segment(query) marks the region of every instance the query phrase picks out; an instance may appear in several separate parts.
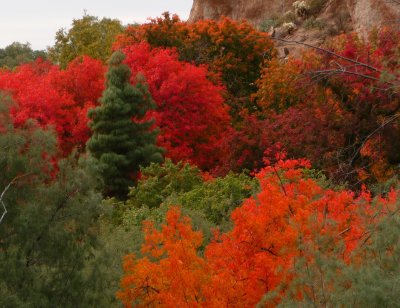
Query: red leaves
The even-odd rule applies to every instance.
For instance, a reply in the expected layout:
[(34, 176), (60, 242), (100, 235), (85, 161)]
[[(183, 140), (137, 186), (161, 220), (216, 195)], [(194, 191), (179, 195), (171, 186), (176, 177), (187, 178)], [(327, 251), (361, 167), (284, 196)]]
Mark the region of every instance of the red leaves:
[(128, 27), (124, 34), (117, 39), (115, 48), (123, 48), (136, 43), (147, 42), (150, 46), (158, 48), (176, 48), (180, 60), (199, 65), (207, 65), (213, 74), (219, 76), (227, 91), (227, 104), (232, 108), (231, 113), (232, 117), (236, 119), (242, 109), (249, 107), (248, 97), (256, 90), (255, 83), (260, 74), (260, 67), (265, 59), (269, 59), (275, 56), (273, 43), (265, 32), (258, 31), (245, 21), (235, 21), (228, 18), (222, 18), (218, 21), (212, 20), (203, 20), (192, 23), (182, 22), (176, 15), (172, 16), (165, 12), (162, 18), (153, 19), (139, 27)]
[[(177, 162), (182, 160), (191, 162), (206, 170), (212, 170), (224, 157), (220, 146), (223, 133), (230, 128), (230, 117), (223, 98), (224, 88), (208, 80), (208, 72), (205, 66), (197, 66), (179, 61), (175, 51), (164, 49), (151, 49), (146, 43), (130, 46), (125, 49), (127, 56), (126, 62), (132, 69), (132, 80), (134, 84), (137, 73), (143, 73), (148, 81), (150, 91), (159, 108), (149, 116), (156, 118), (156, 124), (161, 130), (158, 143), (167, 150), (167, 156)], [(10, 91), (17, 104), (12, 113), (16, 125), (23, 125), (28, 118), (34, 119), (43, 127), (51, 126), (55, 129), (63, 155), (67, 155), (74, 147), (83, 148), (90, 134), (87, 124), (87, 110), (95, 105), (104, 88), (104, 73), (105, 69), (101, 63), (88, 57), (82, 57), (71, 62), (65, 71), (46, 62), (39, 61), (19, 67), (15, 72), (7, 71), (0, 73), (0, 88)]]
[(206, 170), (213, 168), (222, 158), (220, 146), (222, 135), (229, 127), (230, 123), (228, 108), (224, 105), (223, 94), (224, 90), (222, 86), (213, 83), (207, 79), (207, 69), (202, 66), (198, 67), (188, 63), (180, 62), (175, 51), (166, 49), (151, 49), (147, 43), (140, 43), (123, 49), (127, 56), (126, 61), (132, 71), (132, 83), (137, 73), (143, 73), (149, 86), (153, 98), (157, 104), (157, 108), (153, 115), (156, 120), (156, 124), (160, 129), (158, 144), (167, 150), (166, 155), (174, 161), (187, 160)]
[(381, 181), (387, 179), (394, 174), (396, 166), (400, 161), (400, 157), (396, 152), (399, 136), (399, 127), (396, 113), (399, 108), (399, 97), (397, 93), (399, 62), (395, 55), (400, 48), (398, 32), (384, 29), (380, 32), (373, 33), (368, 43), (363, 41), (353, 34), (336, 37), (326, 48), (333, 53), (315, 52), (305, 52), (301, 60), (289, 60), (283, 63), (275, 60), (267, 62), (261, 77), (257, 82), (259, 89), (254, 98), (258, 108), (257, 114), (260, 119), (258, 126), (264, 126), (265, 136), (259, 144), (266, 148), (279, 142), (291, 157), (308, 157), (315, 167), (324, 170), (334, 181), (351, 183), (359, 188), (360, 181)]
[(57, 66), (38, 60), (34, 63), (22, 65), (14, 71), (3, 71), (0, 75), (0, 89), (11, 92), (16, 105), (11, 112), (15, 126), (21, 126), (29, 119), (35, 119), (41, 127), (51, 126), (56, 132), (63, 155), (68, 155), (74, 147), (83, 148), (89, 136), (89, 131), (87, 127), (87, 110), (95, 104), (103, 89), (104, 77), (104, 68), (100, 62), (84, 56), (72, 62), (65, 71), (61, 71)]
[(87, 102), (96, 103), (104, 89), (104, 80), (105, 68), (100, 61), (91, 58), (87, 56), (82, 57), (79, 57), (70, 62), (66, 70), (61, 70), (55, 78), (53, 84), (60, 91), (64, 91), (72, 95), (74, 102), (83, 107)]

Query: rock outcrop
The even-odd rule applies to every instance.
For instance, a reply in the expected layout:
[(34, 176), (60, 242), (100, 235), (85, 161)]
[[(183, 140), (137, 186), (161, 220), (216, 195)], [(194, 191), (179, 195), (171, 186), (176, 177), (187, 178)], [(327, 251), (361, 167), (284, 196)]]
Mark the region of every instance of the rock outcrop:
[[(190, 16), (189, 23), (202, 19), (219, 19), (222, 15), (238, 20), (245, 19), (257, 28), (264, 28), (264, 30), (274, 27), (279, 36), (288, 37), (292, 39), (316, 43), (322, 43), (326, 37), (344, 32), (355, 31), (365, 38), (370, 29), (387, 25), (400, 25), (400, 1), (396, 0), (311, 0), (297, 1), (297, 3), (303, 2), (313, 10), (306, 16), (300, 16), (296, 10), (295, 0), (194, 0)], [(292, 25), (296, 28), (288, 30)]]
[(218, 19), (222, 16), (226, 16), (238, 20), (245, 19), (255, 26), (260, 25), (265, 20), (276, 14), (283, 15), (286, 11), (292, 7), (292, 3), (296, 0), (194, 0), (189, 20), (193, 22), (202, 19)]

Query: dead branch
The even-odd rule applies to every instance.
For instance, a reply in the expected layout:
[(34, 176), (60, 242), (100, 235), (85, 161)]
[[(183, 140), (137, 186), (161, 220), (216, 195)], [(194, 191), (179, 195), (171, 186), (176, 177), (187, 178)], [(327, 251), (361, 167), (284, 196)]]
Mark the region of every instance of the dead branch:
[[(363, 78), (368, 79), (375, 81), (380, 81), (380, 79), (372, 76), (356, 72), (347, 70), (348, 69), (344, 68), (343, 69), (339, 69), (321, 70), (308, 72), (311, 74), (320, 75), (330, 75), (345, 74), (358, 76)], [(394, 85), (393, 84), (386, 82), (384, 82), (392, 85)]]
[(3, 198), (5, 194), (10, 188), (13, 184), (15, 184), (18, 180), (31, 174), (32, 173), (26, 173), (28, 174), (24, 174), (14, 177), (4, 189), (0, 195), (0, 202), (4, 209), (4, 211), (1, 217), (0, 218), (0, 224), (7, 213), (8, 212), (3, 200)]
[(400, 113), (398, 114), (396, 114), (383, 123), (366, 137), (364, 139), (361, 144), (357, 149), (351, 159), (349, 165), (352, 165), (359, 152), (360, 152), (363, 147), (368, 140), (377, 133), (383, 128), (395, 120), (400, 117)]
[(315, 49), (333, 56), (335, 57), (343, 60), (349, 62), (376, 72), (381, 73), (383, 72), (377, 68), (365, 63), (343, 56), (328, 49), (310, 44), (294, 40), (288, 40), (274, 37), (272, 39), (283, 42), (289, 44), (295, 44), (305, 46), (310, 48)]

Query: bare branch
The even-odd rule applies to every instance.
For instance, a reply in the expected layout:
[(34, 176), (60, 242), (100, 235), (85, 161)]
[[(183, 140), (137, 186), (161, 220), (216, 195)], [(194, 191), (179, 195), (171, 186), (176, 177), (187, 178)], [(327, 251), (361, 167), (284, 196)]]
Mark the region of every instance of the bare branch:
[(280, 185), (283, 191), (285, 196), (287, 197), (287, 193), (282, 180), (274, 165), (272, 167), (274, 171), (280, 182)]
[[(372, 76), (348, 70), (344, 67), (341, 69), (322, 70), (321, 70), (309, 72), (311, 74), (324, 74), (331, 75), (342, 74), (346, 74), (353, 75), (368, 79), (380, 82), (380, 79)], [(392, 85), (394, 84), (386, 82), (384, 82)]]
[[(274, 165), (272, 165), (272, 167), (274, 171), (280, 182), (280, 185), (285, 196), (287, 197), (287, 193), (283, 182), (282, 179), (279, 174)], [(294, 211), (289, 201), (289, 210), (292, 216), (294, 213)]]
[(32, 173), (26, 173), (28, 174), (24, 174), (14, 177), (10, 182), (4, 189), (0, 195), (0, 202), (4, 209), (4, 211), (1, 217), (0, 218), (0, 224), (7, 213), (8, 212), (3, 200), (3, 198), (5, 194), (15, 182), (22, 178), (27, 176), (31, 174)]
[(0, 223), (1, 223), (4, 217), (7, 213), (7, 209), (3, 201), (1, 200), (0, 199), (0, 203), (4, 210), (0, 218)]
[(383, 123), (366, 137), (361, 144), (357, 149), (354, 154), (350, 161), (349, 165), (353, 165), (352, 164), (360, 151), (368, 140), (377, 133), (383, 128), (395, 120), (400, 117), (400, 113), (398, 114), (396, 114)]
[(269, 248), (261, 247), (260, 250), (270, 253), (272, 255), (277, 257), (278, 255), (274, 252), (270, 249), (272, 248)]
[(342, 231), (338, 234), (336, 235), (339, 237), (344, 234), (351, 230), (352, 227), (351, 226)]
[(320, 47), (310, 44), (294, 40), (288, 40), (274, 37), (272, 39), (280, 41), (289, 44), (295, 44), (304, 46), (318, 50), (331, 55), (338, 58), (357, 65), (368, 69), (377, 72), (382, 73), (382, 71), (377, 68), (365, 63), (343, 56), (328, 49)]

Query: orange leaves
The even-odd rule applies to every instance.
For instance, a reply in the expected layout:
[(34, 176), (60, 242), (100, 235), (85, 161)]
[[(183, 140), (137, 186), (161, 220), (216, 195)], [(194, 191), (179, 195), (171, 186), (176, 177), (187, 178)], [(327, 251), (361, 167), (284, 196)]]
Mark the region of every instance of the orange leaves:
[(160, 305), (166, 307), (199, 307), (203, 299), (202, 288), (207, 284), (206, 265), (203, 259), (197, 256), (197, 250), (202, 241), (202, 235), (198, 232), (193, 231), (188, 218), (182, 217), (178, 208), (173, 206), (167, 214), (166, 223), (159, 232), (151, 223), (146, 223), (144, 229), (146, 242), (143, 246), (142, 253), (148, 256), (136, 261), (132, 255), (126, 257), (124, 261), (124, 270), (126, 274), (121, 282), (122, 289), (117, 295), (122, 301), (126, 307), (131, 307), (133, 303), (139, 307), (146, 307), (150, 305)]
[(257, 81), (258, 91), (254, 98), (258, 108), (256, 115), (267, 120), (264, 123), (271, 145), (279, 141), (291, 157), (307, 157), (318, 168), (322, 169), (336, 182), (346, 182), (357, 187), (361, 183), (382, 181), (393, 175), (396, 167), (400, 161), (398, 148), (399, 132), (398, 118), (394, 119), (400, 103), (397, 91), (398, 85), (398, 71), (400, 63), (395, 55), (400, 51), (398, 31), (383, 29), (372, 34), (369, 41), (362, 40), (354, 34), (342, 35), (335, 38), (325, 46), (327, 52), (312, 51), (304, 53), (300, 61), (290, 59), (286, 62), (281, 62), (274, 59), (268, 62), (262, 72), (261, 78)]
[(292, 279), (291, 270), (297, 257), (304, 256), (298, 242), (310, 242), (318, 246), (316, 238), (319, 234), (329, 234), (334, 236), (337, 242), (344, 240), (346, 244), (346, 252), (351, 251), (363, 233), (363, 227), (357, 212), (358, 203), (351, 192), (337, 192), (323, 189), (313, 180), (303, 178), (301, 166), (308, 165), (307, 161), (280, 161), (274, 166), (263, 169), (257, 176), (261, 185), (261, 192), (255, 197), (244, 202), (243, 206), (235, 210), (232, 215), (234, 229), (227, 234), (221, 235), (217, 241), (209, 245), (206, 251), (207, 260), (215, 274), (225, 278), (224, 286), (227, 290), (226, 296), (236, 292), (242, 292), (242, 301), (236, 306), (251, 306), (256, 304), (263, 294)]
[(261, 115), (264, 115), (268, 109), (273, 109), (279, 112), (281, 112), (289, 107), (294, 105), (298, 102), (301, 101), (303, 92), (299, 83), (298, 82), (301, 66), (300, 68), (301, 62), (294, 60), (290, 60), (286, 63), (282, 64), (279, 60), (274, 59), (274, 60), (268, 62), (267, 67), (263, 69), (261, 78), (256, 82), (259, 89), (255, 96), (257, 100), (257, 105), (262, 108)]
[(260, 74), (260, 66), (265, 59), (273, 58), (276, 54), (273, 43), (264, 32), (258, 31), (244, 21), (238, 22), (225, 17), (218, 21), (210, 20), (203, 20), (193, 23), (184, 23), (175, 16), (164, 13), (163, 18), (153, 19), (148, 23), (138, 27), (129, 27), (124, 34), (117, 41), (115, 48), (123, 48), (141, 42), (147, 42), (153, 47), (176, 48), (180, 60), (199, 65), (205, 64), (213, 75), (220, 75), (223, 83), (229, 94), (228, 104), (233, 108), (232, 115), (239, 116), (238, 112), (245, 108), (244, 104), (252, 93), (256, 91), (255, 82)]
[[(154, 257), (160, 257), (166, 254), (172, 255), (181, 253), (186, 254), (186, 252), (182, 251), (180, 247), (186, 247), (191, 252), (195, 251), (201, 244), (202, 240), (202, 235), (198, 232), (194, 232), (191, 228), (190, 219), (186, 217), (181, 217), (179, 208), (174, 207), (167, 213), (166, 220), (166, 225), (163, 226), (161, 231), (157, 231), (151, 222), (146, 222), (144, 226), (145, 238), (146, 244), (141, 251), (144, 253), (152, 253)], [(177, 244), (178, 240), (180, 244)]]
[(114, 51), (139, 42), (149, 42), (152, 46), (175, 47), (180, 46), (182, 40), (186, 39), (188, 32), (188, 26), (186, 22), (181, 21), (177, 15), (171, 15), (167, 12), (164, 12), (162, 17), (151, 19), (146, 23), (140, 26), (128, 26), (124, 34), (118, 36), (114, 44)]
[[(204, 259), (198, 256), (197, 251), (201, 242), (201, 235), (191, 229), (190, 222), (187, 218), (182, 218), (178, 209), (174, 207), (167, 214), (167, 222), (159, 232), (150, 222), (145, 224), (146, 242), (143, 247), (143, 253), (149, 256), (134, 261), (129, 255), (125, 261), (125, 275), (121, 283), (122, 290), (118, 296), (127, 306), (133, 303), (144, 306), (153, 303), (162, 306), (184, 306), (219, 307), (223, 306), (236, 307), (248, 307), (256, 305), (264, 294), (286, 285), (295, 277), (294, 267), (298, 259), (305, 258), (309, 264), (315, 262), (315, 252), (331, 254), (348, 262), (351, 251), (368, 240), (368, 224), (372, 223), (376, 217), (372, 208), (373, 201), (370, 194), (365, 190), (357, 198), (351, 191), (336, 191), (323, 188), (315, 181), (303, 176), (303, 167), (309, 167), (309, 162), (305, 160), (283, 160), (279, 159), (275, 165), (268, 166), (256, 175), (260, 183), (260, 193), (248, 199), (232, 213), (233, 230), (224, 234), (215, 233), (214, 241), (207, 246)], [(377, 202), (387, 205), (389, 214), (398, 196), (392, 191), (388, 200), (381, 198)], [(343, 249), (338, 248), (344, 243)], [(386, 215), (382, 210), (380, 215)]]

